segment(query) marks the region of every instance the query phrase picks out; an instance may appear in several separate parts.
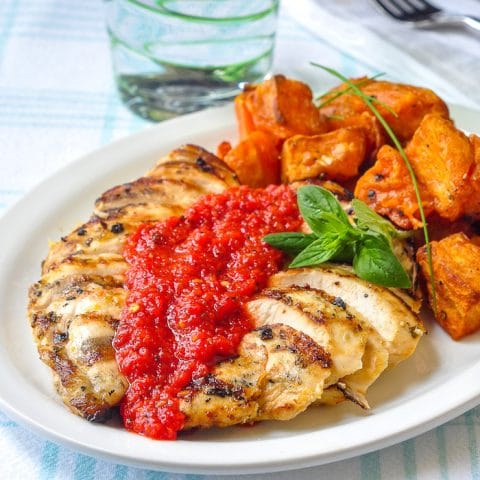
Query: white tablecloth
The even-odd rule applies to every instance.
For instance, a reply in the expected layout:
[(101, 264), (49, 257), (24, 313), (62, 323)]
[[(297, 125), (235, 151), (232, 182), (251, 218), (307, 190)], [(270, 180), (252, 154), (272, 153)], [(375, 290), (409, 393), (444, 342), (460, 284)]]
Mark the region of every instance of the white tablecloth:
[[(38, 182), (72, 160), (109, 142), (145, 127), (147, 123), (131, 114), (121, 104), (113, 84), (101, 2), (97, 0), (1, 0), (0, 5), (0, 214)], [(310, 82), (319, 91), (336, 82), (308, 65), (313, 60), (332, 66), (351, 77), (385, 70), (394, 79), (420, 84), (437, 81), (445, 99), (471, 105), (480, 104), (480, 37), (461, 31), (419, 33), (379, 15), (366, 1), (345, 1), (284, 0), (288, 3), (280, 18), (275, 63), (275, 70)], [(419, 437), (380, 451), (334, 464), (301, 471), (241, 478), (356, 479), (457, 479), (480, 478), (479, 453), (479, 409), (475, 409), (447, 424)], [(202, 479), (207, 477), (192, 475), (176, 475), (131, 468), (88, 457), (43, 439), (0, 413), (0, 479), (125, 479), (129, 478), (162, 479)], [(368, 59), (357, 47), (360, 41), (368, 51), (387, 52), (404, 48), (402, 63), (395, 66), (382, 61), (377, 54)], [(454, 3), (470, 10), (480, 10), (479, 0)], [(449, 47), (456, 57), (448, 59), (438, 53)], [(349, 35), (332, 36), (344, 27), (349, 20)], [(335, 29), (335, 16), (339, 22)]]

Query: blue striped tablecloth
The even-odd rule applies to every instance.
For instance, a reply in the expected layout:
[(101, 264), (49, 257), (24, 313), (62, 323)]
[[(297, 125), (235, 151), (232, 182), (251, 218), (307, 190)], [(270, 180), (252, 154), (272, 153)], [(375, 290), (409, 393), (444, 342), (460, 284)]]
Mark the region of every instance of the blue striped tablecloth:
[[(0, 5), (0, 215), (36, 183), (70, 161), (115, 139), (144, 128), (147, 124), (131, 114), (121, 105), (113, 84), (101, 2), (96, 0), (1, 0)], [(480, 407), (441, 427), (402, 444), (349, 460), (311, 469), (267, 475), (257, 475), (241, 478), (356, 479), (480, 479), (478, 438), (480, 431)], [(92, 458), (45, 440), (19, 425), (0, 412), (0, 479), (72, 479), (76, 480), (137, 479), (203, 479), (208, 477), (196, 475), (176, 475), (127, 467)], [(372, 73), (369, 68), (314, 36), (283, 13), (280, 18), (275, 69), (320, 84), (326, 79), (308, 68), (308, 60), (319, 60), (341, 70), (349, 76)]]

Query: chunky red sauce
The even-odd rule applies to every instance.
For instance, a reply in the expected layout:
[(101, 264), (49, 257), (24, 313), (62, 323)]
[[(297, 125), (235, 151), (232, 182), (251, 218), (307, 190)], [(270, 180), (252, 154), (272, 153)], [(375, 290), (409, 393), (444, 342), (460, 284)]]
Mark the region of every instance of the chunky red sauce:
[(269, 233), (298, 230), (301, 224), (294, 191), (285, 186), (272, 186), (265, 189), (233, 188), (223, 193), (203, 197), (187, 210), (183, 217), (173, 217), (159, 223), (143, 225), (128, 240), (124, 254), (129, 266), (126, 276), (127, 301), (114, 342), (120, 370), (131, 383), (120, 408), (126, 429), (154, 438), (173, 439), (184, 424), (184, 418), (179, 409), (178, 392), (196, 378), (204, 376), (219, 359), (235, 355), (242, 336), (253, 328), (242, 308), (243, 302), (266, 285), (268, 277), (279, 270), (283, 260), (282, 254), (261, 241), (262, 237)]

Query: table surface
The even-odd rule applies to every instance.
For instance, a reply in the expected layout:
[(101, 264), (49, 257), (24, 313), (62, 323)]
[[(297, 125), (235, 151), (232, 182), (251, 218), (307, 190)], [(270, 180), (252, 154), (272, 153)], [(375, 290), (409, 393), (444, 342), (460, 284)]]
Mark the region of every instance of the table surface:
[[(102, 4), (99, 0), (76, 2), (69, 0), (1, 0), (0, 5), (0, 215), (34, 185), (70, 161), (116, 139), (145, 128), (148, 124), (125, 109), (120, 102), (112, 80), (109, 52), (104, 28)], [(316, 479), (360, 478), (365, 479), (459, 479), (480, 478), (479, 450), (480, 430), (480, 408), (476, 408), (439, 428), (395, 446), (348, 460), (316, 468), (268, 475), (245, 476), (241, 478)], [(19, 425), (0, 412), (0, 478), (5, 479), (158, 479), (203, 479), (209, 476), (161, 473), (123, 466), (89, 457), (45, 440)], [(280, 17), (274, 67), (276, 71), (307, 80), (317, 88), (326, 88), (332, 82), (307, 64), (311, 60), (320, 60), (350, 76), (370, 74), (383, 67), (353, 56), (348, 45), (331, 46), (331, 39), (324, 38), (306, 22), (299, 22), (283, 9)], [(367, 2), (345, 1), (341, 2), (369, 19), (363, 28), (369, 28), (374, 21), (388, 30), (390, 20), (382, 18)], [(480, 56), (468, 51), (473, 38), (465, 37), (465, 64), (472, 64), (478, 81), (480, 75)], [(480, 9), (478, 0), (470, 0), (465, 7)], [(480, 90), (476, 90), (470, 106), (480, 99)], [(466, 32), (445, 32), (454, 39)], [(436, 33), (425, 33), (427, 39), (434, 42)], [(319, 13), (327, 3), (318, 1)], [(451, 99), (456, 91), (452, 84)]]

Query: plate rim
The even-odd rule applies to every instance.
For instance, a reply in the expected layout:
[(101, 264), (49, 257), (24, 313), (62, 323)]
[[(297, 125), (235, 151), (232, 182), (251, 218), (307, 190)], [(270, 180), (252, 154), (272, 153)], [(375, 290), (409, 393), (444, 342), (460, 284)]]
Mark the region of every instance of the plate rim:
[[(371, 423), (379, 423), (378, 418), (383, 420), (384, 426), (375, 428), (376, 433), (367, 441), (349, 436), (349, 444), (338, 446), (338, 439), (320, 451), (315, 443), (323, 430), (297, 434), (293, 438), (302, 437), (301, 451), (293, 448), (281, 450), (286, 438), (268, 438), (255, 441), (266, 446), (272, 452), (269, 457), (263, 450), (252, 453), (246, 458), (236, 452), (233, 457), (223, 454), (237, 442), (203, 442), (215, 447), (216, 462), (202, 454), (187, 461), (170, 460), (166, 458), (153, 459), (126, 451), (112, 451), (73, 437), (53, 428), (34, 417), (40, 413), (36, 408), (25, 411), (25, 405), (20, 402), (20, 409), (15, 407), (13, 400), (20, 400), (14, 394), (7, 394), (4, 385), (9, 385), (8, 381), (0, 383), (0, 408), (22, 425), (34, 430), (43, 436), (86, 454), (138, 467), (182, 473), (219, 474), (252, 473), (263, 473), (315, 466), (356, 456), (406, 440), (437, 426), (461, 414), (480, 403), (480, 385), (475, 388), (476, 373), (480, 367), (480, 359), (456, 377), (448, 379), (433, 390), (425, 393), (419, 397), (431, 401), (428, 418), (419, 418), (420, 411), (413, 411), (406, 421), (394, 423), (404, 413), (405, 405), (397, 405), (374, 416), (359, 419), (369, 428)], [(33, 188), (0, 217), (0, 230), (7, 229), (19, 221), (18, 217), (40, 195), (59, 179), (73, 170), (79, 170), (82, 165), (94, 165), (98, 158), (109, 158), (122, 151), (124, 166), (135, 161), (127, 159), (128, 153), (138, 148), (134, 145), (141, 144), (146, 152), (165, 142), (161, 135), (172, 131), (173, 137), (186, 137), (190, 134), (178, 134), (177, 130), (194, 132), (197, 137), (222, 127), (234, 128), (233, 107), (229, 105), (203, 111), (170, 120), (115, 141), (73, 161), (54, 172)], [(0, 375), (10, 381), (14, 380), (15, 365), (9, 370), (8, 353), (0, 338)], [(0, 296), (8, 283), (4, 277), (4, 265), (9, 266), (5, 245), (9, 243), (0, 235)], [(463, 107), (452, 106), (453, 116), (471, 115), (475, 118), (480, 118), (480, 112)], [(340, 437), (351, 428), (351, 423), (333, 426)], [(76, 428), (77, 420), (89, 426), (84, 420), (75, 417), (65, 410), (72, 419), (65, 424)], [(435, 400), (442, 394), (448, 400), (440, 405)], [(447, 394), (453, 390), (461, 393), (454, 398)], [(47, 405), (51, 399), (41, 398), (40, 405)], [(181, 440), (176, 445), (184, 444), (192, 446), (192, 442)], [(140, 444), (153, 441), (143, 438)], [(241, 441), (239, 446), (244, 446), (247, 442)], [(6, 310), (0, 306), (0, 314)], [(30, 390), (35, 391), (34, 386), (30, 384)], [(153, 442), (158, 446), (165, 442)], [(157, 448), (161, 451), (171, 449)]]

